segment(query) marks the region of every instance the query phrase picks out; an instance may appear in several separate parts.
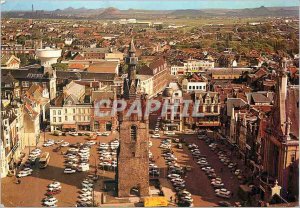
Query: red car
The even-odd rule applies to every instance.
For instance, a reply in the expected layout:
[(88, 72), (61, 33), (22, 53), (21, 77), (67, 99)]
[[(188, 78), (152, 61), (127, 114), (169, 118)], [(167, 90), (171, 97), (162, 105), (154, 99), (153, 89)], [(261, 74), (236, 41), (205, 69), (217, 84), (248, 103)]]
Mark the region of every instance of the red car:
[(45, 194), (48, 196), (51, 196), (57, 194), (58, 194), (62, 191), (60, 190), (55, 190), (53, 191), (49, 191)]

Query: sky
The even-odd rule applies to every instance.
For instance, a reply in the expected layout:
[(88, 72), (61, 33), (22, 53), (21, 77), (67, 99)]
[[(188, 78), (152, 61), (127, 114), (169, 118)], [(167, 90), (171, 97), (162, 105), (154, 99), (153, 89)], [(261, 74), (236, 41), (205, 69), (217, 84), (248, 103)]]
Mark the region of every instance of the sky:
[(186, 9), (215, 9), (219, 8), (232, 9), (253, 8), (262, 6), (269, 7), (294, 6), (299, 6), (299, 0), (184, 0), (186, 1), (180, 0), (1, 0), (1, 11), (24, 10), (31, 10), (33, 4), (35, 10), (47, 10), (64, 9), (68, 7), (78, 8), (83, 7), (90, 9), (101, 8), (114, 7), (122, 10), (131, 9), (163, 10)]

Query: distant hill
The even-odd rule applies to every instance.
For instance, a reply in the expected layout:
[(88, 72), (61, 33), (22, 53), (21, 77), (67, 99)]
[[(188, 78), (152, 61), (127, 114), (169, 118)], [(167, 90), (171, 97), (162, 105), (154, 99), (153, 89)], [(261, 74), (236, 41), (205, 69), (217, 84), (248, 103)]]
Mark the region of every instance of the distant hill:
[[(88, 18), (117, 19), (122, 18), (153, 19), (170, 17), (175, 18), (182, 18), (189, 17), (187, 18), (200, 17), (234, 17), (265, 17), (270, 16), (276, 17), (276, 16), (280, 17), (299, 16), (299, 7), (265, 7), (263, 6), (258, 8), (234, 9), (204, 9), (196, 10), (198, 9), (176, 10), (135, 10), (137, 9), (122, 10), (112, 7), (107, 8), (89, 9), (82, 7), (77, 9), (72, 7), (67, 8), (62, 10), (58, 9), (53, 11), (43, 11), (48, 14), (47, 16), (49, 19), (49, 12), (53, 18)], [(2, 17), (18, 17), (22, 16), (24, 18), (43, 18), (43, 12), (37, 12), (39, 13), (28, 11), (10, 11), (8, 12), (2, 11)]]

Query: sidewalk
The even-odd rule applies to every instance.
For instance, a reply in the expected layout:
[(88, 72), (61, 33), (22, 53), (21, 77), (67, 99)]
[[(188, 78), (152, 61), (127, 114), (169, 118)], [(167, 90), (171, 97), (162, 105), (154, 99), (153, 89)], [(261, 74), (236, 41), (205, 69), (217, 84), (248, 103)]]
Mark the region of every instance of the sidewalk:
[(168, 180), (164, 178), (160, 178), (160, 184), (162, 188), (162, 190), (165, 196), (168, 201), (169, 206), (176, 206), (178, 205), (174, 203), (174, 201), (171, 202), (170, 199), (172, 196), (173, 200), (175, 200), (176, 194), (172, 189), (173, 188), (167, 187), (170, 186)]

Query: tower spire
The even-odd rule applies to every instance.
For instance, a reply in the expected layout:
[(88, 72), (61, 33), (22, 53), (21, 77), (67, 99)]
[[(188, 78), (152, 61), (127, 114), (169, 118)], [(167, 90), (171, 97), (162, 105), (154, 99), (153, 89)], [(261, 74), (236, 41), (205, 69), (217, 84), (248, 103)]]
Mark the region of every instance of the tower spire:
[(134, 41), (133, 37), (132, 37), (129, 48), (129, 52), (131, 53), (135, 53), (136, 51), (135, 44), (134, 46)]

